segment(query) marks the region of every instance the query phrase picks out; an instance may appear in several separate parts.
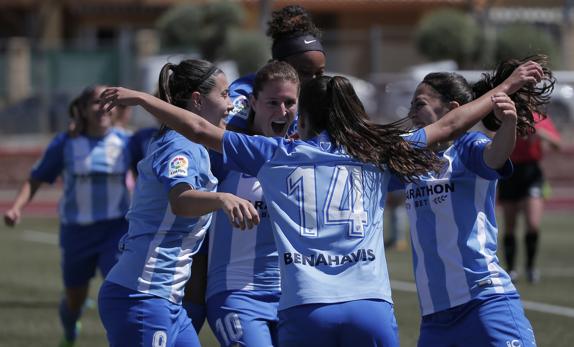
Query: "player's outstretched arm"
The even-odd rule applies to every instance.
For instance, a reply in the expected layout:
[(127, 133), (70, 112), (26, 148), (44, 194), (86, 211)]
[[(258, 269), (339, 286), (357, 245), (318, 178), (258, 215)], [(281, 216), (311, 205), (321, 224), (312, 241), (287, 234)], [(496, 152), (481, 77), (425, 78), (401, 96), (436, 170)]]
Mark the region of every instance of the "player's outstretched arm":
[(514, 93), (527, 84), (536, 84), (543, 78), (544, 73), (542, 68), (537, 62), (529, 61), (516, 68), (510, 76), (495, 88), (473, 101), (453, 109), (438, 121), (425, 127), (427, 139), (427, 144), (430, 146), (438, 142), (446, 142), (454, 139), (458, 137), (469, 129), (475, 124), (492, 111), (493, 107), (492, 96), (498, 93), (504, 93), (510, 95)]
[(255, 225), (260, 223), (258, 212), (250, 202), (246, 200), (229, 193), (219, 193), (198, 191), (190, 188), (190, 186), (182, 183), (177, 185), (170, 190), (169, 195), (169, 199), (172, 212), (176, 215), (190, 217), (198, 217), (215, 211), (221, 209), (225, 212), (231, 222), (234, 226), (243, 230), (246, 228), (250, 229)]
[(510, 156), (515, 146), (516, 136), (517, 114), (514, 102), (506, 94), (500, 93), (496, 93), (492, 98), (495, 116), (501, 120), (501, 124), (492, 140), (485, 149), (483, 154), (486, 165), (493, 169), (497, 169), (502, 168)]
[(201, 144), (219, 152), (222, 152), (222, 141), (224, 130), (213, 125), (198, 115), (184, 109), (177, 107), (151, 95), (146, 93), (119, 87), (110, 87), (103, 91), (100, 97), (102, 105), (108, 110), (118, 105), (131, 106), (140, 105), (160, 121), (181, 134), (193, 142)]
[(4, 221), (5, 225), (12, 227), (19, 223), (21, 219), (21, 213), (23, 208), (34, 196), (42, 184), (42, 182), (30, 178), (22, 185), (17, 195), (11, 208), (4, 213)]

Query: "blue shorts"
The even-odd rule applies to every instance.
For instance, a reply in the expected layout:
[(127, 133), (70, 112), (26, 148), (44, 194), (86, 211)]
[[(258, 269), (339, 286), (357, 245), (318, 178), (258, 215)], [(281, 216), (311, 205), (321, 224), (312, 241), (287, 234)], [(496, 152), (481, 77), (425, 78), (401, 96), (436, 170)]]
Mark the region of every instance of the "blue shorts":
[(200, 347), (199, 339), (185, 310), (181, 305), (175, 304), (165, 299), (135, 291), (110, 282), (105, 281), (100, 289), (98, 301), (100, 318), (106, 330), (110, 347)]
[(317, 346), (364, 347), (374, 346), (399, 347), (398, 325), (395, 318), (393, 305), (383, 300), (376, 300), (360, 300), (329, 304), (309, 304), (292, 307), (279, 312), (279, 347), (313, 347)]
[(128, 229), (128, 222), (124, 218), (97, 222), (87, 225), (61, 225), (60, 229), (61, 265), (64, 284), (66, 288), (78, 287), (87, 285), (90, 279), (94, 277), (97, 267), (104, 278), (119, 258), (118, 242)]
[(443, 311), (427, 315), (422, 318), (418, 346), (431, 346), (435, 347), (444, 346), (456, 346), (475, 347), (490, 346), (531, 347), (536, 345), (533, 329), (525, 315), (518, 293), (494, 295), (484, 300), (474, 300), (468, 303)]
[(277, 312), (280, 293), (276, 291), (228, 291), (215, 294), (207, 299), (207, 316), (210, 327), (222, 346), (240, 345), (245, 346), (277, 346), (277, 331), (278, 319)]

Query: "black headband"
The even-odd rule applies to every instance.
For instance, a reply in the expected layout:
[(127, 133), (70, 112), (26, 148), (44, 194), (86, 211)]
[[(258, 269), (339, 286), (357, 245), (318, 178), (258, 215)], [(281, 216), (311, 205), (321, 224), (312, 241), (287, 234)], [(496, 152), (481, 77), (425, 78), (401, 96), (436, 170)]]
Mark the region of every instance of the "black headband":
[(195, 84), (194, 82), (193, 88), (190, 90), (195, 91), (214, 73), (218, 68), (214, 65), (203, 75), (202, 75), (200, 79), (199, 78)]
[(280, 39), (275, 42), (272, 47), (272, 55), (273, 59), (282, 59), (286, 57), (291, 55), (308, 51), (320, 51), (324, 53), (323, 48), (318, 38), (311, 34), (307, 34), (302, 36), (294, 36)]

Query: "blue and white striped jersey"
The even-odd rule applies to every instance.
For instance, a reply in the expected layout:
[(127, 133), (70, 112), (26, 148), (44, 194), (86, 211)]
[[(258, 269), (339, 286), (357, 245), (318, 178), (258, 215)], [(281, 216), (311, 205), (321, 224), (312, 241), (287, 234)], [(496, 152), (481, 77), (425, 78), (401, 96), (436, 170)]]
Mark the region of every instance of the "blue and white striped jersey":
[(88, 224), (99, 221), (115, 219), (124, 217), (129, 205), (129, 195), (125, 181), (131, 158), (127, 145), (129, 136), (119, 129), (110, 129), (105, 136), (98, 138), (83, 136), (71, 137), (66, 133), (59, 134), (50, 143), (43, 156), (32, 169), (31, 178), (42, 182), (53, 183), (61, 173), (63, 177), (64, 189), (59, 208), (59, 213), (62, 224)]
[(516, 290), (507, 274), (499, 264), (496, 254), (497, 248), (497, 227), (495, 217), (495, 192), (497, 179), (511, 174), (513, 168), (509, 160), (502, 169), (497, 171), (490, 168), (484, 162), (483, 153), (490, 139), (480, 132), (469, 132), (459, 138), (442, 154), (445, 164), (443, 171), (438, 174), (431, 174), (420, 177), (419, 183), (406, 185), (406, 205), (410, 221), (414, 271), (422, 314), (426, 315), (466, 303), (471, 300), (497, 293), (512, 293)]
[(214, 192), (217, 186), (217, 181), (211, 173), (208, 152), (203, 146), (193, 143), (174, 131), (168, 131), (157, 139), (153, 139), (148, 148), (148, 155), (138, 163), (138, 177), (132, 204), (128, 213), (129, 231), (119, 244), (123, 252), (118, 262), (107, 276), (106, 280), (140, 292), (155, 295), (180, 304), (183, 294), (184, 286), (190, 276), (192, 257), (199, 249), (211, 220), (211, 213), (198, 218), (187, 218), (174, 215), (169, 204), (168, 193), (172, 188), (181, 183), (187, 184), (196, 190)]
[(382, 172), (373, 165), (359, 162), (334, 146), (326, 133), (305, 141), (294, 141), (226, 132), (223, 139), (224, 163), (231, 168), (257, 177), (263, 190), (278, 249), (282, 291), (279, 308), (284, 309), (301, 304), (342, 302), (363, 299), (381, 299), (391, 302), (391, 293), (383, 242), (383, 213), (385, 197), (391, 175), (389, 171)]
[(280, 277), (277, 250), (275, 243), (267, 206), (263, 196), (263, 191), (257, 178), (237, 171), (227, 171), (221, 166), (222, 156), (218, 153), (211, 154), (212, 171), (219, 181), (218, 191), (231, 193), (252, 202), (260, 217), (260, 224), (249, 230), (242, 230), (234, 228), (223, 211), (217, 211), (209, 233), (209, 254), (207, 297), (221, 292), (233, 290), (247, 290), (280, 291)]

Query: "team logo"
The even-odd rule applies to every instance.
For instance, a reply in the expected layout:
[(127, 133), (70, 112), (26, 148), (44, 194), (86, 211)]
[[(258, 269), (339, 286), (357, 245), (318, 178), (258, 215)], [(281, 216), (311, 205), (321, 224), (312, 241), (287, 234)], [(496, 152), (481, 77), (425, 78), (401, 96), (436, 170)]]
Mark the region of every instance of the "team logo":
[(233, 102), (234, 107), (231, 113), (233, 117), (238, 117), (242, 119), (246, 119), (248, 118), (249, 110), (249, 103), (247, 97), (243, 95), (239, 95)]
[(169, 178), (178, 177), (187, 177), (188, 173), (188, 168), (189, 164), (188, 160), (185, 156), (181, 155), (177, 155), (170, 160), (168, 166), (169, 171), (168, 176)]

